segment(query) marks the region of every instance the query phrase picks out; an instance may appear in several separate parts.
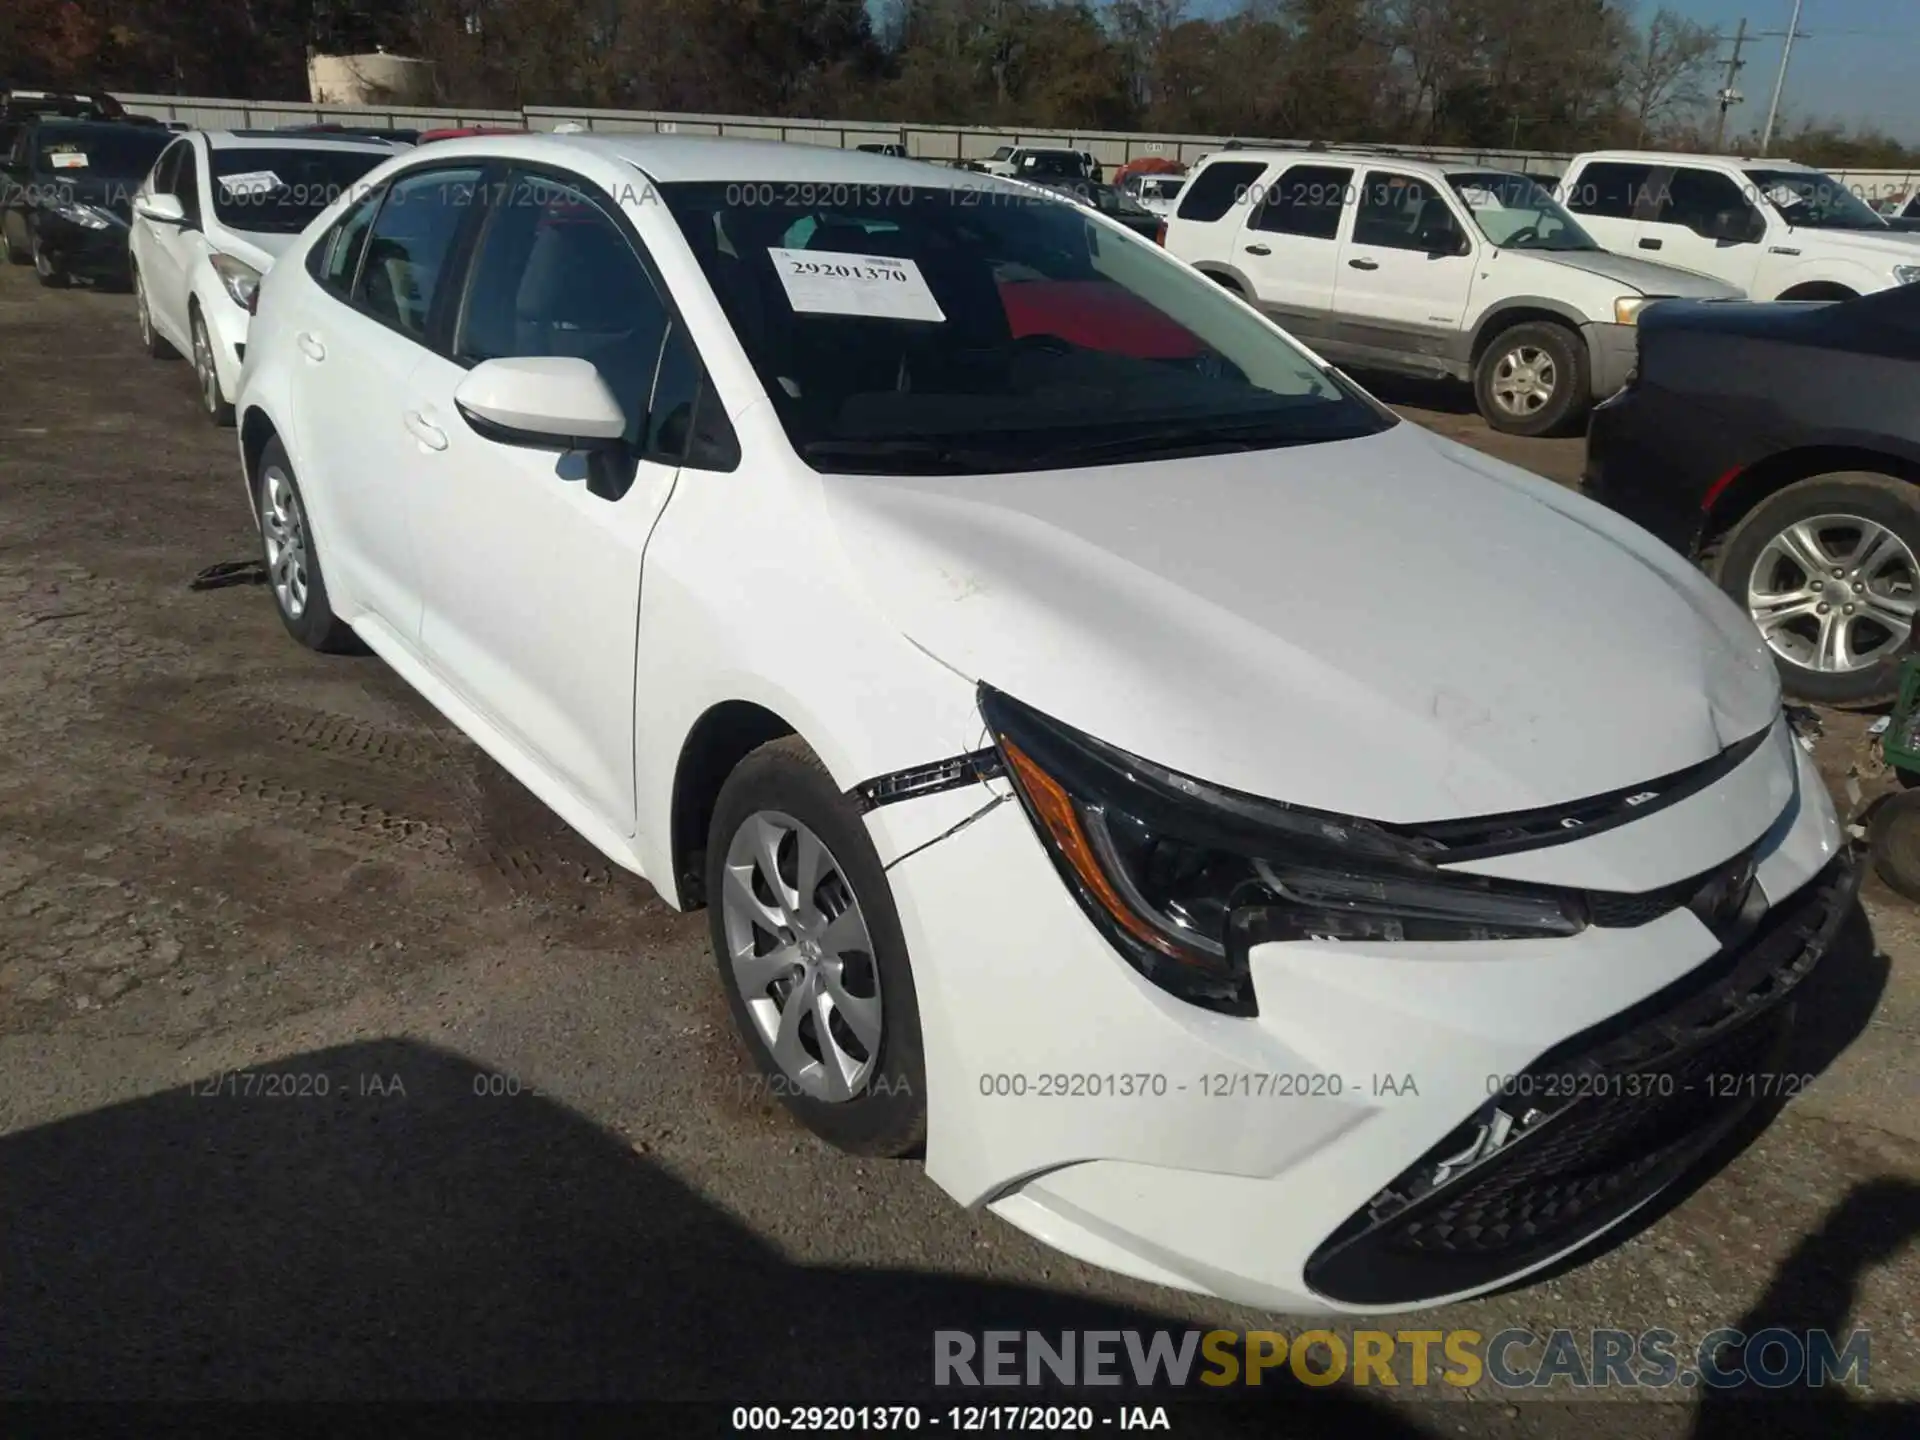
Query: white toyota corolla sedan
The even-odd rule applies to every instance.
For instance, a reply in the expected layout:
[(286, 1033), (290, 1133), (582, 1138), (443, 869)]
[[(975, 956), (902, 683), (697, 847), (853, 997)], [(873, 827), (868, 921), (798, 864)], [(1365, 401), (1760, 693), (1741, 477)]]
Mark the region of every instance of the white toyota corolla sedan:
[(218, 425), (232, 422), (231, 403), (244, 357), (252, 302), (261, 275), (314, 217), (349, 191), (362, 175), (396, 151), (390, 143), (349, 138), (316, 138), (269, 131), (185, 133), (162, 152), (134, 197), (129, 242), (142, 347), (154, 359), (190, 356), (202, 409)]
[(1601, 507), (1396, 418), (1244, 302), (1093, 211), (1011, 183), (872, 154), (680, 137), (523, 136), (460, 140), (383, 164), (365, 198), (331, 207), (265, 278), (237, 400), (246, 481), (285, 626), (318, 650), (359, 638), (588, 840), (682, 909), (707, 908), (717, 969), (748, 1051), (802, 1123), (849, 1152), (923, 1157), (937, 1184), (1070, 1254), (1139, 1277), (1285, 1311), (1390, 1309), (1475, 1294), (1549, 1264), (1642, 1207), (1737, 1121), (1792, 1022), (1792, 997), (1852, 903), (1855, 872), (1821, 781), (1784, 720), (1776, 677), (1751, 623), (1679, 556)]

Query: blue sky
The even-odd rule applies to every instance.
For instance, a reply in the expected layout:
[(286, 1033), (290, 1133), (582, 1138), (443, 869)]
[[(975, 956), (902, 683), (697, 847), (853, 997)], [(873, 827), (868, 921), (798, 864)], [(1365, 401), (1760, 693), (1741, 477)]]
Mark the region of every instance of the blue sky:
[[(1805, 37), (1795, 44), (1782, 102), (1782, 116), (1795, 120), (1805, 115), (1838, 120), (1852, 126), (1869, 122), (1905, 142), (1920, 143), (1920, 0), (1804, 0), (1800, 28)], [(1671, 8), (1731, 38), (1743, 14), (1751, 31), (1786, 31), (1794, 0), (1665, 0)], [(1747, 98), (1729, 114), (1732, 131), (1761, 128), (1780, 62), (1781, 38), (1750, 39), (1741, 53), (1745, 64), (1736, 86)], [(1227, 14), (1241, 8), (1242, 0), (1190, 0), (1190, 13), (1199, 16)], [(1643, 20), (1659, 8), (1660, 0), (1640, 0), (1636, 12)]]

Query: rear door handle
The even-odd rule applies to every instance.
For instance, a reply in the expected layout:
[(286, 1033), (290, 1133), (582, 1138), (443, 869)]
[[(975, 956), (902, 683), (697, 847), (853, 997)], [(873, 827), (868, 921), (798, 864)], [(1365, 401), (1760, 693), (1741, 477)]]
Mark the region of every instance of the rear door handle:
[(318, 338), (309, 332), (298, 332), (295, 337), (296, 344), (303, 354), (313, 361), (323, 361), (327, 353), (324, 346)]
[(1247, 253), (1262, 256), (1271, 255), (1270, 247), (1258, 244), (1250, 244), (1245, 247)]
[(1638, 241), (1639, 248), (1650, 250), (1660, 250), (1664, 243), (1658, 238), (1643, 238)]
[(1350, 267), (1358, 270), (1369, 271), (1377, 270), (1379, 267), (1378, 262), (1367, 258), (1354, 258), (1347, 262)]
[(447, 434), (419, 411), (407, 411), (403, 418), (406, 428), (420, 443), (435, 451), (445, 450), (449, 444)]

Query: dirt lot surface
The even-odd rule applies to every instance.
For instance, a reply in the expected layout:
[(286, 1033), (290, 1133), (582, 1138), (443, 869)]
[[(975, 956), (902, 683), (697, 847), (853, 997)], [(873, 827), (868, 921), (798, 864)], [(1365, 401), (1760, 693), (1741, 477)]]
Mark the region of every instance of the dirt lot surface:
[[(0, 1335), (0, 1395), (116, 1397), (635, 1396), (876, 1401), (925, 1391), (933, 1330), (1182, 1324), (1294, 1328), (1286, 1321), (1107, 1276), (949, 1203), (913, 1164), (845, 1161), (794, 1128), (748, 1080), (705, 949), (705, 917), (679, 917), (564, 828), (372, 658), (319, 658), (291, 644), (260, 586), (190, 590), (202, 567), (256, 554), (230, 436), (199, 417), (186, 367), (143, 359), (126, 295), (43, 291), (21, 270), (0, 272)], [(1670, 1328), (1691, 1342), (1720, 1325), (1871, 1329), (1870, 1390), (1822, 1409), (1821, 1434), (1886, 1417), (1862, 1404), (1920, 1398), (1920, 917), (1870, 882), (1862, 917), (1819, 975), (1795, 1069), (1818, 1074), (1745, 1149), (1629, 1238), (1554, 1279), (1388, 1328)], [(1670, 1434), (1759, 1423), (1751, 1410), (1612, 1390), (1568, 1407), (1481, 1383), (1470, 1408), (1339, 1386), (1328, 1405), (1291, 1412), (1331, 1431), (1362, 1417), (1411, 1433)], [(1498, 441), (1448, 393), (1419, 392), (1413, 418), (1566, 482), (1578, 474), (1579, 443)], [(1821, 758), (1838, 781), (1857, 750), (1862, 721), (1835, 718)], [(1175, 1415), (1188, 1434), (1229, 1427), (1224, 1412)], [(220, 1078), (238, 1070), (283, 1078), (271, 1094)], [(1269, 1383), (1269, 1402), (1308, 1393)]]

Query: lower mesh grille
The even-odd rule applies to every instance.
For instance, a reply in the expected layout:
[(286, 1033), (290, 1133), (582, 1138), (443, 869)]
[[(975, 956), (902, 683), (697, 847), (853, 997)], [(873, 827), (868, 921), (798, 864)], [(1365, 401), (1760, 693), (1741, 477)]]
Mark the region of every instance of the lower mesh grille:
[(1852, 856), (1843, 856), (1811, 883), (1774, 909), (1751, 937), (1635, 1007), (1552, 1049), (1382, 1191), (1320, 1246), (1305, 1269), (1309, 1285), (1329, 1298), (1351, 1304), (1405, 1304), (1486, 1287), (1547, 1260), (1611, 1224), (1667, 1185), (1738, 1121), (1763, 1087), (1741, 1081), (1773, 1067), (1792, 1030), (1791, 995), (1816, 963), (1853, 903), (1859, 876)]

